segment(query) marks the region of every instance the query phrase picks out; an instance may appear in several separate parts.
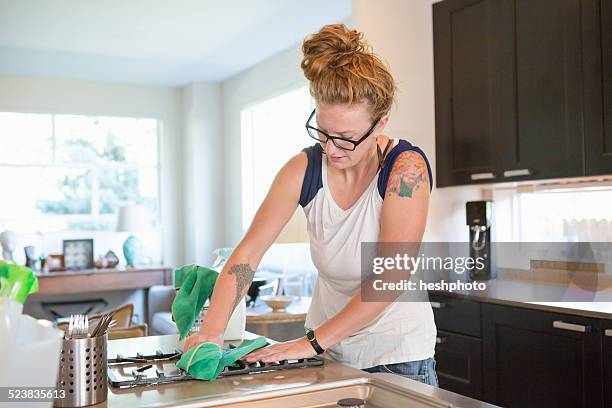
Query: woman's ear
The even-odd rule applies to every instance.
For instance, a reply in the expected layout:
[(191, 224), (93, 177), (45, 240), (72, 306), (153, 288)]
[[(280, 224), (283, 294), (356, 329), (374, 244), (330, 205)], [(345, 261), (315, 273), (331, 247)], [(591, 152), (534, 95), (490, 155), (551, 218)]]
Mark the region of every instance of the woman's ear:
[(378, 128), (378, 132), (382, 132), (386, 126), (388, 122), (389, 118), (389, 114), (388, 113), (384, 115), (383, 115), (379, 121), (377, 127)]

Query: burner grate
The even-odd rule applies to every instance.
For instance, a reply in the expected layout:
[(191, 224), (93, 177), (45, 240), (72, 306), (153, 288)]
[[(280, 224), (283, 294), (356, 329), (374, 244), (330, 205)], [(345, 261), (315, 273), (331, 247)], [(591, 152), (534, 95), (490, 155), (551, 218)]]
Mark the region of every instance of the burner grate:
[(155, 354), (151, 355), (143, 355), (142, 353), (138, 352), (135, 357), (126, 357), (121, 354), (117, 354), (115, 358), (108, 358), (108, 364), (127, 363), (146, 363), (150, 362), (171, 360), (180, 358), (182, 352), (178, 349), (173, 352), (169, 353), (165, 353), (158, 349)]
[[(108, 359), (108, 376), (109, 384), (114, 387), (131, 387), (172, 383), (180, 381), (193, 380), (194, 378), (186, 372), (176, 367), (176, 362), (181, 357), (181, 352), (177, 350), (173, 353), (164, 353), (159, 350), (153, 355), (144, 355), (138, 352), (136, 357), (126, 357), (119, 354), (114, 358)], [(319, 366), (324, 364), (322, 359), (315, 357), (297, 360), (286, 360), (270, 363), (259, 362), (249, 363), (239, 360), (236, 367), (227, 367), (218, 375), (221, 377), (300, 368)]]

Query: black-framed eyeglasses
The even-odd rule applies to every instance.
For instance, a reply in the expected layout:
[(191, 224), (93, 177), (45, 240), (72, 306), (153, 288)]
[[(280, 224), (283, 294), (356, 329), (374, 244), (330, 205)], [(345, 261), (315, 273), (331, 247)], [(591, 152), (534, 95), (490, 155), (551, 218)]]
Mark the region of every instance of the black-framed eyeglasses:
[(369, 136), (370, 136), (380, 120), (380, 118), (377, 119), (363, 136), (357, 140), (352, 140), (336, 136), (331, 136), (326, 132), (310, 125), (310, 123), (316, 112), (316, 108), (310, 115), (305, 125), (308, 134), (314, 139), (325, 144), (328, 140), (332, 140), (332, 142), (337, 148), (345, 150), (352, 151)]

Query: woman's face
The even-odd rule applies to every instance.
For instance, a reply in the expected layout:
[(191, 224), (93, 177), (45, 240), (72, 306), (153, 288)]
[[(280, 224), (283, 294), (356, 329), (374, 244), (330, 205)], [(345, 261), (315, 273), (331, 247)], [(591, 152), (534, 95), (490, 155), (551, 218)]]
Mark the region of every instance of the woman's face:
[[(331, 135), (357, 141), (365, 135), (373, 124), (373, 120), (369, 111), (367, 102), (363, 102), (356, 104), (327, 104), (318, 102), (316, 108), (316, 124), (312, 125)], [(370, 154), (376, 142), (376, 134), (381, 132), (385, 125), (387, 120), (386, 114), (380, 121), (371, 134), (352, 151), (344, 150), (335, 146), (333, 142), (329, 140), (325, 143), (321, 142), (322, 147), (326, 153), (330, 165), (338, 169), (345, 169), (354, 166)]]

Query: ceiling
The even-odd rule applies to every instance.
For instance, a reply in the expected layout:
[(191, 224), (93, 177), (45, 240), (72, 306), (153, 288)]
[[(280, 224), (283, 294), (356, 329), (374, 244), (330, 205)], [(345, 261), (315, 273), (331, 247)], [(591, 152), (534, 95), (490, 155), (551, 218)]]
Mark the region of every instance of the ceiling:
[(0, 0), (0, 74), (175, 86), (202, 80), (216, 81), (225, 79), (283, 50), (300, 43), (306, 35), (317, 30), (324, 24), (350, 20), (352, 0), (106, 0)]

